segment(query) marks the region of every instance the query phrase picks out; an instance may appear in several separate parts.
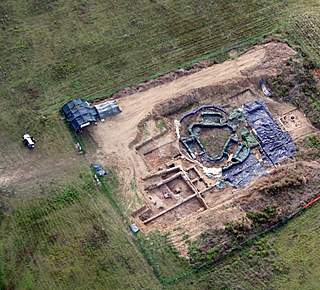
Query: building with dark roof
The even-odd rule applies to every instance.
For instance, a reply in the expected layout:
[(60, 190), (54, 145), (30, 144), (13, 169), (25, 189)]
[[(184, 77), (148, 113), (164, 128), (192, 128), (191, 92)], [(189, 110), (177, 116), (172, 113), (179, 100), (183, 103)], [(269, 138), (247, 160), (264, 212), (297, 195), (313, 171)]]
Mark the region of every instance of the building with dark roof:
[(121, 110), (118, 105), (116, 100), (109, 100), (99, 104), (92, 106), (86, 101), (81, 99), (74, 99), (65, 104), (62, 108), (61, 111), (72, 128), (77, 132), (93, 123), (97, 122), (99, 120), (103, 120), (106, 118), (119, 114)]
[(96, 109), (91, 106), (87, 101), (80, 99), (74, 99), (63, 106), (61, 110), (64, 115), (65, 115), (66, 119), (72, 128), (77, 132), (93, 123), (97, 122), (97, 113)]

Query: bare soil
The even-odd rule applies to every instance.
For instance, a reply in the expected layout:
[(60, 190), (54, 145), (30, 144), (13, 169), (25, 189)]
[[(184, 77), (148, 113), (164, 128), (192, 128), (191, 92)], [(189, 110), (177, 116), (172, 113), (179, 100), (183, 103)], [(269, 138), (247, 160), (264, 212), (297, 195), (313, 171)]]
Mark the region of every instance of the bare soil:
[[(188, 75), (142, 92), (132, 94), (119, 99), (119, 104), (122, 109), (122, 113), (91, 129), (91, 134), (99, 146), (97, 154), (98, 159), (106, 165), (116, 168), (120, 176), (121, 182), (123, 186), (122, 190), (125, 195), (125, 203), (129, 204), (132, 211), (142, 204), (134, 204), (130, 202), (136, 193), (132, 189), (132, 179), (139, 179), (147, 173), (147, 166), (137, 152), (128, 146), (135, 140), (138, 133), (138, 128), (141, 121), (151, 114), (157, 105), (164, 108), (170, 107), (170, 103), (164, 104), (165, 101), (171, 100), (187, 94), (190, 91), (216, 85), (224, 85), (234, 83), (237, 88), (237, 82), (245, 82), (250, 78), (258, 78), (265, 75), (276, 74), (281, 67), (281, 63), (296, 54), (295, 52), (285, 44), (277, 42), (271, 42), (266, 44), (257, 46), (239, 57), (238, 59), (232, 60), (203, 69), (193, 74)], [(137, 183), (138, 187), (138, 191), (142, 191), (139, 181)]]
[[(197, 161), (192, 161), (183, 153), (175, 134), (174, 120), (179, 119), (183, 113), (203, 104), (222, 105), (227, 111), (259, 98), (265, 101), (274, 117), (282, 127), (290, 133), (297, 144), (308, 135), (316, 131), (304, 115), (293, 106), (264, 97), (257, 84), (261, 78), (271, 78), (281, 74), (282, 66), (296, 53), (284, 43), (272, 42), (256, 47), (234, 60), (208, 67), (194, 73), (174, 80), (170, 79), (158, 86), (122, 97), (118, 100), (122, 113), (89, 130), (98, 145), (97, 157), (105, 166), (115, 168), (120, 178), (122, 202), (128, 213), (135, 211), (140, 207), (145, 206), (134, 218), (143, 231), (159, 230), (168, 232), (172, 242), (183, 255), (187, 254), (187, 241), (197, 240), (204, 231), (213, 230), (222, 231), (228, 222), (245, 218), (246, 214), (245, 209), (260, 203), (266, 206), (267, 202), (257, 190), (227, 188), (223, 190), (213, 189), (214, 182), (203, 174), (203, 166)], [(312, 196), (307, 194), (296, 197), (287, 211), (293, 210), (298, 205)], [(280, 170), (271, 177), (266, 176), (265, 180), (279, 180), (285, 171)], [(213, 144), (213, 154), (225, 144)], [(314, 166), (307, 165), (308, 170), (314, 170)], [(279, 200), (278, 204), (289, 202), (286, 200)], [(205, 137), (210, 141), (209, 131)], [(242, 205), (248, 201), (247, 207)]]

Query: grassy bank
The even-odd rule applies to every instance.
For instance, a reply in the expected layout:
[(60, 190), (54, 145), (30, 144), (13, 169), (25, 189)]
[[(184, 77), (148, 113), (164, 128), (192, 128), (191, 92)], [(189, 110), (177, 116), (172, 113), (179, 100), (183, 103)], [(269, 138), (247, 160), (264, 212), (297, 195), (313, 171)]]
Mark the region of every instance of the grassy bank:
[(314, 289), (318, 289), (320, 279), (318, 262), (320, 255), (317, 246), (319, 239), (319, 218), (320, 204), (317, 204), (284, 226), (251, 243), (244, 248), (211, 267), (189, 275), (175, 284), (170, 286), (171, 289), (265, 289), (291, 289), (295, 290)]

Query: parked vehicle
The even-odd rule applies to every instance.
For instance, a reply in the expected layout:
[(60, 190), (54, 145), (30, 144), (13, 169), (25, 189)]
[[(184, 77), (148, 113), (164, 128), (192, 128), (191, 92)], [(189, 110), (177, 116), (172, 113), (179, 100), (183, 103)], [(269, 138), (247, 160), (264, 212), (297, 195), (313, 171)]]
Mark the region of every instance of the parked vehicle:
[(99, 177), (106, 176), (107, 174), (107, 173), (104, 169), (100, 164), (91, 164), (91, 168), (95, 174)]
[(27, 148), (31, 150), (35, 148), (35, 139), (28, 134), (24, 134), (23, 137), (23, 143)]
[(135, 234), (139, 232), (140, 231), (139, 227), (135, 224), (134, 223), (130, 225), (130, 230), (133, 231), (131, 232)]

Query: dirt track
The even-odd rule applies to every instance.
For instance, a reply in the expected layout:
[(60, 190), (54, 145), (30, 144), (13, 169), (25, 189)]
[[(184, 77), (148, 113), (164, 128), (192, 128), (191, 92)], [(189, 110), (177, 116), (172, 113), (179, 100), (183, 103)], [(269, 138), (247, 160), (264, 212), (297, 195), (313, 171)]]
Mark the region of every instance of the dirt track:
[(124, 187), (123, 191), (126, 195), (127, 202), (134, 207), (133, 201), (132, 182), (133, 178), (138, 178), (144, 175), (146, 171), (146, 167), (142, 160), (135, 151), (129, 148), (129, 144), (135, 139), (139, 122), (145, 118), (152, 110), (154, 106), (167, 100), (184, 94), (193, 89), (219, 84), (221, 85), (250, 77), (256, 74), (258, 76), (275, 74), (280, 65), (287, 59), (296, 53), (285, 44), (276, 42), (271, 42), (266, 44), (257, 46), (237, 59), (215, 65), (188, 76), (182, 77), (166, 84), (155, 87), (143, 92), (123, 97), (118, 100), (123, 112), (92, 129), (91, 133), (99, 146), (98, 157), (100, 161), (108, 166), (117, 166), (122, 183)]

